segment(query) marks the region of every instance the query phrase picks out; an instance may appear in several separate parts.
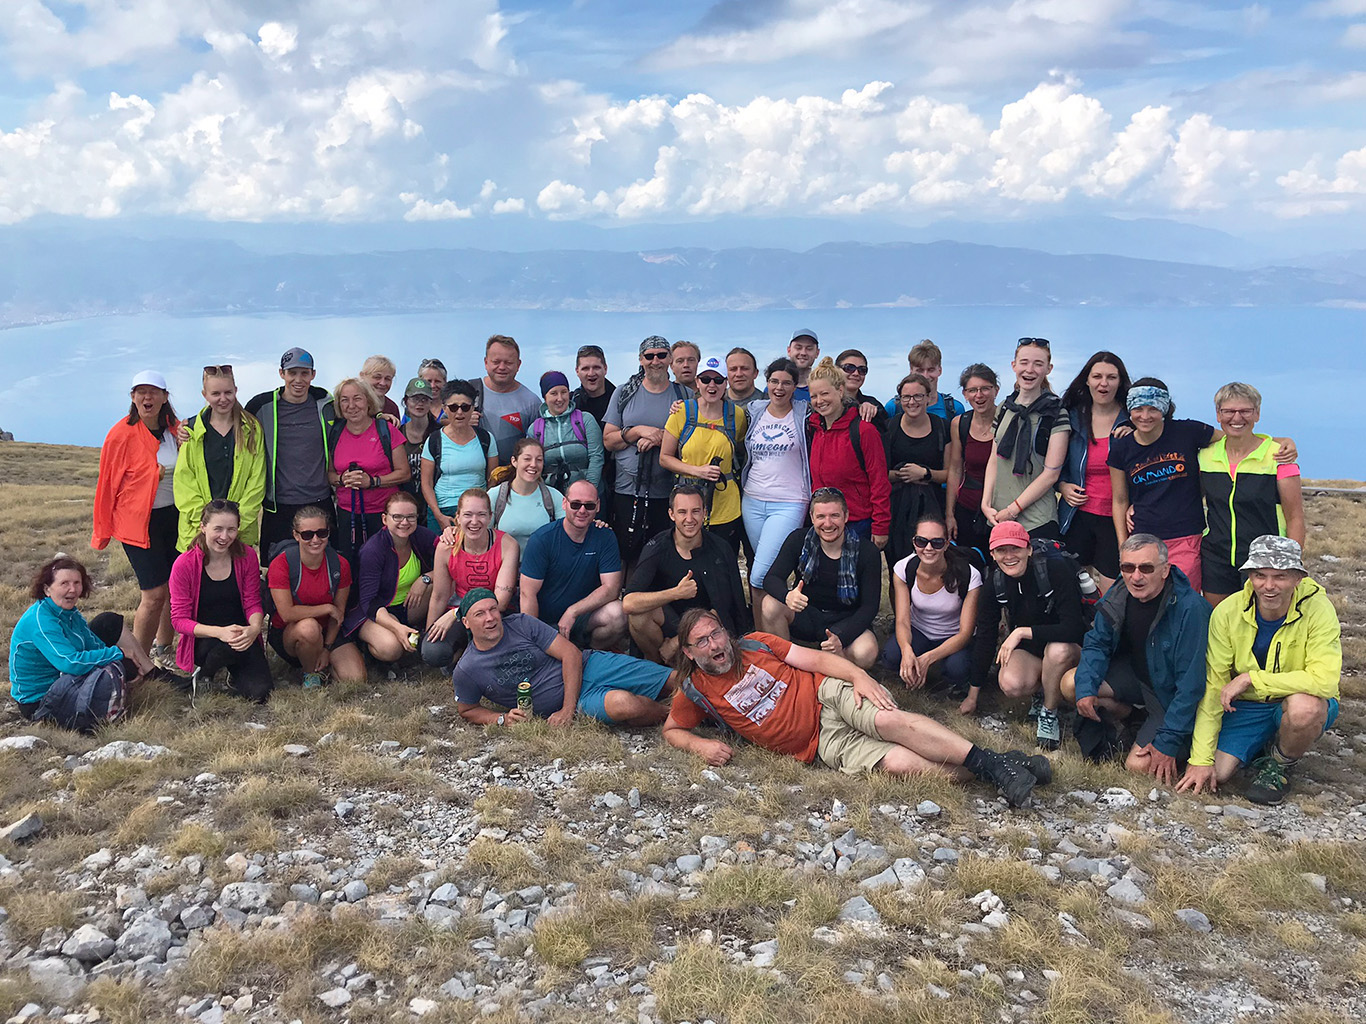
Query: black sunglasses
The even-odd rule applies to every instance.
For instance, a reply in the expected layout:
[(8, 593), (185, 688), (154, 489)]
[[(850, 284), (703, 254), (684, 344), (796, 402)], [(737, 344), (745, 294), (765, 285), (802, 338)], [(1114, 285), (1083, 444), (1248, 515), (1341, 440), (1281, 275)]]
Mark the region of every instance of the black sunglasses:
[(467, 412), (473, 410), (474, 406), (472, 403), (449, 403), (444, 407), (452, 412)]
[(230, 376), (234, 373), (232, 364), (224, 364), (215, 366), (207, 365), (203, 367), (203, 374), (207, 376)]
[(434, 358), (427, 358), (422, 360), (419, 365), (419, 370), (430, 368), (434, 368), (439, 370), (443, 373), (447, 372), (444, 364), (440, 359)]
[(913, 546), (920, 548), (929, 548), (935, 550), (943, 550), (947, 545), (947, 539), (943, 537), (928, 538), (920, 535), (915, 535), (912, 539)]
[(670, 354), (667, 350), (663, 352), (646, 352), (640, 357), (648, 361), (659, 360), (666, 360), (670, 358)]
[(866, 375), (868, 371), (868, 366), (851, 363), (840, 364), (839, 369), (848, 374)]
[(1017, 339), (1017, 349), (1029, 345), (1041, 347), (1051, 350), (1049, 339), (1032, 337), (1022, 337)]
[(568, 503), (571, 510), (596, 510), (598, 506), (598, 501), (570, 500)]
[(296, 531), (300, 539), (304, 541), (310, 541), (316, 538), (321, 539), (327, 539), (330, 535), (330, 528), (324, 526), (324, 528), (313, 530), (300, 530)]

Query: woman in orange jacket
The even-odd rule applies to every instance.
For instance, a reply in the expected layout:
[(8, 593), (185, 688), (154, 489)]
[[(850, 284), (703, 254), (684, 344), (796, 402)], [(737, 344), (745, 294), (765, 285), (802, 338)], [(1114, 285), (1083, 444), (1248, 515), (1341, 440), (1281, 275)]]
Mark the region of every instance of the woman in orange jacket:
[(136, 576), (142, 596), (133, 623), (134, 638), (160, 668), (174, 669), (174, 632), (170, 622), (168, 581), (177, 550), (179, 515), (174, 503), (173, 475), (178, 449), (178, 421), (169, 400), (165, 377), (154, 371), (141, 371), (132, 380), (130, 413), (111, 428), (102, 446), (93, 512), (92, 549), (104, 550), (112, 538), (120, 541)]

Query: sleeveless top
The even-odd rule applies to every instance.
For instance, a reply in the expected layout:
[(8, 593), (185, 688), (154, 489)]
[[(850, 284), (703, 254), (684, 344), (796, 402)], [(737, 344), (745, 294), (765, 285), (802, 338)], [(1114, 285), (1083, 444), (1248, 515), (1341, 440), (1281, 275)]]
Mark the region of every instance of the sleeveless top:
[(502, 562), (501, 543), (505, 534), (501, 531), (491, 530), (491, 540), (488, 550), (481, 554), (470, 554), (461, 547), (453, 550), (449, 558), (448, 567), (453, 584), (451, 604), (455, 606), (468, 591), (480, 587), (494, 590)]
[(956, 501), (956, 506), (968, 512), (976, 512), (980, 509), (983, 492), (985, 473), (990, 457), (992, 445), (992, 440), (981, 441), (969, 436), (963, 452), (964, 467), (962, 479)]

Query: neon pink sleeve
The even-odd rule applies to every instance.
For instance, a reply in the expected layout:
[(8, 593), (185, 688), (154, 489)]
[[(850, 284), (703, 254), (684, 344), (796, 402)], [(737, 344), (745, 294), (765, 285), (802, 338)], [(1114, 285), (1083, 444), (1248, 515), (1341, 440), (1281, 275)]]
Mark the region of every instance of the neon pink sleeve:
[(1298, 477), (1302, 474), (1297, 463), (1286, 463), (1277, 466), (1277, 480), (1282, 479)]

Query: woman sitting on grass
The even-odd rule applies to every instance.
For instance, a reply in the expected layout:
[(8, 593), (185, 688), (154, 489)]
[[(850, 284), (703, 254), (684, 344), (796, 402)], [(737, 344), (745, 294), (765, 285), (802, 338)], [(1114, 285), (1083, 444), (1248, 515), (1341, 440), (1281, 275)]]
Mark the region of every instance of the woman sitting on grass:
[(203, 508), (200, 531), (189, 549), (174, 562), (169, 583), (172, 623), (179, 637), (176, 655), (177, 667), (193, 677), (192, 689), (202, 679), (211, 680), (220, 669), (228, 670), (230, 687), (238, 694), (256, 703), (265, 703), (274, 687), (263, 644), (264, 614), (260, 594), (260, 568), (255, 549), (244, 545), (238, 537), (240, 515), (235, 502), (215, 498)]
[(329, 666), (336, 679), (365, 680), (365, 663), (355, 642), (339, 637), (352, 584), (351, 568), (346, 558), (328, 547), (330, 528), (326, 512), (315, 506), (305, 506), (293, 518), (294, 543), (277, 545), (284, 548), (270, 563), (267, 581), (274, 606), (268, 638), (271, 645), (284, 659), (302, 668), (304, 688), (320, 687)]
[[(124, 686), (138, 681), (154, 668), (147, 653), (138, 645), (123, 616), (112, 612), (99, 613), (88, 624), (77, 608), (77, 603), (91, 593), (91, 579), (82, 563), (63, 554), (39, 568), (29, 592), (34, 602), (19, 619), (10, 638), (10, 694), (19, 715), (31, 721), (51, 721), (66, 728), (89, 731), (122, 715)], [(88, 685), (90, 693), (81, 696)]]

